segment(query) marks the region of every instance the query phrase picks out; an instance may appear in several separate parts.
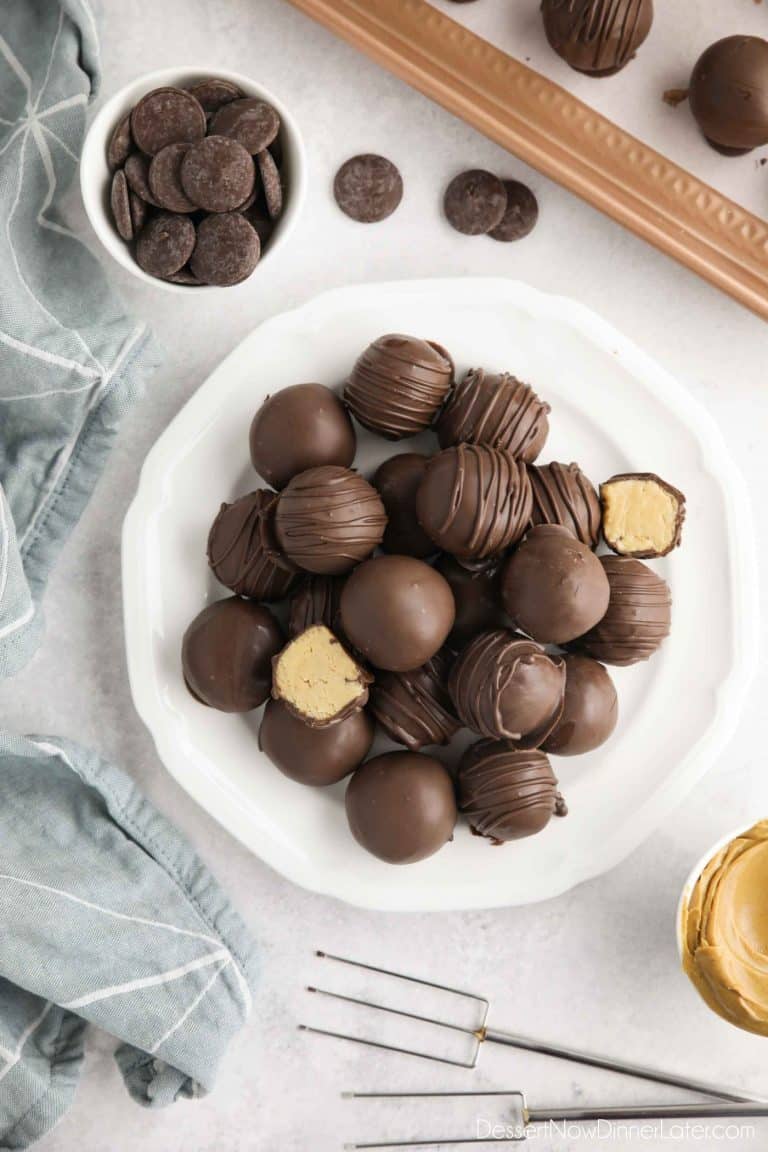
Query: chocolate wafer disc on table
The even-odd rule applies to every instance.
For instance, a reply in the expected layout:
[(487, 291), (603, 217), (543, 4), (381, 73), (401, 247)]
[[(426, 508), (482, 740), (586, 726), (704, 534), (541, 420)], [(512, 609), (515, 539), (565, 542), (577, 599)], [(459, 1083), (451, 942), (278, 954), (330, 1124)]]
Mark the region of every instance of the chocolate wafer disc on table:
[(257, 154), (256, 158), (261, 179), (268, 214), (271, 220), (277, 219), (282, 213), (283, 201), (283, 195), (281, 179), (277, 166), (271, 154), (267, 149)]
[(538, 220), (538, 203), (533, 193), (526, 185), (514, 180), (504, 180), (503, 184), (507, 195), (507, 206), (500, 223), (487, 234), (495, 240), (505, 242), (515, 241), (523, 238), (531, 232)]
[(227, 103), (216, 112), (211, 121), (210, 129), (212, 133), (228, 137), (236, 141), (253, 155), (263, 151), (275, 140), (280, 128), (280, 118), (276, 110), (268, 102), (255, 98), (244, 98)]
[(170, 277), (187, 263), (195, 247), (195, 226), (187, 216), (161, 212), (148, 221), (138, 238), (136, 246), (136, 259), (140, 267), (148, 274), (162, 278)]
[(385, 157), (374, 154), (363, 154), (352, 158), (345, 162), (337, 172), (334, 182), (334, 196), (339, 207), (350, 218), (363, 223), (380, 222), (392, 214), (400, 204), (403, 193), (402, 177), (394, 164)]
[(212, 117), (224, 105), (243, 97), (242, 91), (233, 83), (227, 80), (210, 77), (193, 85), (188, 90), (199, 102), (208, 118)]
[(500, 179), (488, 171), (478, 169), (462, 172), (451, 180), (444, 195), (444, 210), (449, 223), (458, 231), (467, 235), (477, 235), (486, 234), (501, 224), (507, 205), (507, 195), (504, 185)]
[(190, 147), (183, 158), (180, 171), (181, 181), (184, 192), (198, 207), (210, 212), (221, 213), (233, 211), (247, 200), (254, 188), (255, 174), (253, 159), (247, 150), (234, 140), (214, 134)]
[(247, 278), (255, 268), (260, 256), (260, 241), (257, 233), (241, 213), (232, 212), (215, 214), (205, 218), (198, 226), (196, 242), (190, 263), (191, 272), (203, 283), (221, 286), (234, 285)]
[(181, 165), (190, 145), (182, 142), (167, 145), (153, 157), (149, 167), (148, 176), (149, 188), (155, 200), (161, 207), (173, 212), (188, 213), (195, 211), (198, 206), (185, 193), (181, 183)]
[(124, 171), (119, 168), (113, 175), (110, 193), (110, 206), (118, 233), (124, 240), (129, 241), (133, 238), (133, 226), (130, 208), (129, 191)]
[(135, 107), (131, 115), (131, 131), (138, 148), (146, 154), (152, 156), (169, 144), (179, 142), (193, 143), (204, 138), (206, 130), (206, 117), (202, 106), (189, 92), (173, 87), (163, 87), (146, 94)]

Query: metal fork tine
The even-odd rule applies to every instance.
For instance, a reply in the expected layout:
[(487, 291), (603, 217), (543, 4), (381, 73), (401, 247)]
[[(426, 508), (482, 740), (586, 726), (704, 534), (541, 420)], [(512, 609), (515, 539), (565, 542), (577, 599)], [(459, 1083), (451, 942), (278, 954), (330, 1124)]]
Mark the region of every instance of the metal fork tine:
[(358, 1152), (358, 1150), (395, 1148), (415, 1148), (466, 1145), (500, 1144), (507, 1143), (518, 1143), (526, 1141), (524, 1136), (518, 1137), (505, 1136), (505, 1137), (444, 1139), (440, 1140), (402, 1141), (379, 1143), (349, 1143), (344, 1145), (344, 1149), (348, 1152)]
[(471, 1036), (479, 1041), (480, 1037), (475, 1029), (464, 1027), (448, 1021), (418, 1014), (327, 990), (308, 985), (306, 990), (312, 993), (348, 1003), (373, 1009), (378, 1011), (437, 1026)]
[(325, 1036), (391, 1052), (399, 1053), (465, 1069), (472, 1069), (476, 1067), (479, 1042), (475, 1047), (473, 1060), (469, 1062), (455, 1060), (416, 1050), (395, 1046), (365, 1038), (344, 1034), (307, 1025), (299, 1024), (298, 1029), (312, 1034)]

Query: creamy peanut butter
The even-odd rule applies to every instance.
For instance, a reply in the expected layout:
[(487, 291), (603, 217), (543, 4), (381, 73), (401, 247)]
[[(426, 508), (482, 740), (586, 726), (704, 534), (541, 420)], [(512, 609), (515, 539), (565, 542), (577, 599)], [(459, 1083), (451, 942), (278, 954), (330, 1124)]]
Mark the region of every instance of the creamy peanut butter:
[(735, 838), (708, 861), (683, 904), (681, 929), (683, 968), (709, 1007), (725, 1019), (743, 1029), (762, 1035), (768, 1035), (768, 820), (764, 820)]

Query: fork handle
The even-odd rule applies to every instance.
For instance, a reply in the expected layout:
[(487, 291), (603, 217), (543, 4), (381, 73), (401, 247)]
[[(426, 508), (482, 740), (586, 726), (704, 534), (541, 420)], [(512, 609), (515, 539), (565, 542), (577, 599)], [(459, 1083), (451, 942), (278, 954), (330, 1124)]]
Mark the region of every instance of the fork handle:
[(482, 1032), (480, 1038), (485, 1041), (553, 1057), (588, 1066), (600, 1068), (639, 1079), (680, 1088), (714, 1098), (739, 1103), (768, 1104), (768, 1098), (753, 1094), (748, 1094), (736, 1089), (720, 1087), (707, 1082), (667, 1072), (643, 1065), (630, 1063), (562, 1046), (540, 1041), (527, 1037), (486, 1027)]

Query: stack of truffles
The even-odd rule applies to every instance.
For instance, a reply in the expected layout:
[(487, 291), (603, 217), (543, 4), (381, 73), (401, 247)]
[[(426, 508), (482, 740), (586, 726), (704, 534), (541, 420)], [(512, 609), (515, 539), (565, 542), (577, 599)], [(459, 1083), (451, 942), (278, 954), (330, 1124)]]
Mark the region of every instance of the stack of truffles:
[[(605, 665), (628, 665), (650, 658), (670, 631), (671, 598), (667, 583), (642, 560), (665, 555), (679, 544), (685, 498), (655, 474), (614, 475), (597, 490), (576, 463), (535, 464), (547, 440), (549, 407), (529, 386), (509, 374), (473, 369), (457, 382), (451, 356), (436, 343), (404, 335), (385, 335), (360, 355), (340, 395), (317, 382), (289, 386), (266, 400), (253, 419), (249, 438), (253, 466), (266, 485), (222, 507), (209, 532), (208, 557), (214, 575), (235, 595), (208, 606), (185, 632), (182, 665), (189, 690), (204, 705), (231, 712), (251, 711), (266, 701), (259, 742), (267, 757), (292, 780), (318, 787), (347, 778), (346, 809), (352, 834), (364, 848), (388, 863), (409, 863), (429, 856), (451, 840), (459, 811), (475, 833), (496, 844), (535, 834), (566, 810), (549, 757), (585, 754), (607, 741), (617, 722), (617, 693)], [(352, 418), (371, 434), (394, 442), (432, 429), (439, 447), (432, 455), (406, 451), (384, 461), (369, 481), (353, 469), (358, 440)], [(451, 766), (422, 749), (449, 746), (465, 728), (476, 738)], [(401, 749), (368, 758), (377, 725)], [(271, 608), (277, 601), (288, 601), (282, 626)], [(602, 538), (612, 554), (596, 554)]]

